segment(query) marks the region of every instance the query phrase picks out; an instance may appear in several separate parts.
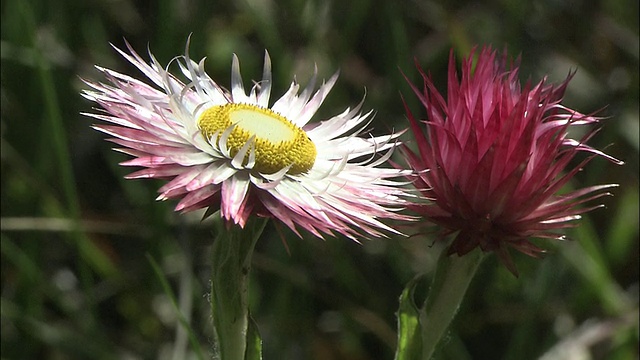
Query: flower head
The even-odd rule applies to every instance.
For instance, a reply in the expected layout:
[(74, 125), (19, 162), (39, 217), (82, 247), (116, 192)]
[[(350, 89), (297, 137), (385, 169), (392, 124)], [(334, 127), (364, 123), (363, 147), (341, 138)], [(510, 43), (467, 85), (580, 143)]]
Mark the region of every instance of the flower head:
[[(180, 199), (175, 210), (184, 212), (205, 208), (211, 213), (218, 210), (226, 221), (243, 227), (250, 215), (277, 218), (295, 232), (301, 227), (316, 235), (340, 233), (352, 238), (356, 235), (382, 236), (380, 229), (395, 231), (381, 222), (381, 218), (406, 218), (396, 212), (403, 204), (403, 192), (392, 178), (403, 175), (403, 171), (379, 167), (387, 160), (395, 146), (398, 133), (382, 136), (360, 137), (371, 118), (371, 112), (362, 115), (359, 105), (329, 119), (314, 123), (309, 122), (337, 80), (337, 74), (321, 85), (315, 93), (316, 73), (301, 93), (299, 84), (294, 80), (285, 94), (269, 106), (272, 82), (270, 57), (265, 53), (263, 78), (246, 93), (242, 82), (237, 56), (232, 59), (231, 91), (226, 90), (204, 72), (204, 60), (194, 63), (187, 54), (176, 57), (165, 68), (150, 54), (151, 60), (148, 65), (127, 43), (129, 53), (115, 49), (146, 76), (152, 85), (112, 70), (98, 67), (110, 84), (86, 81), (92, 89), (83, 92), (85, 98), (97, 102), (106, 112), (87, 115), (110, 124), (94, 125), (96, 129), (114, 137), (111, 141), (121, 146), (118, 150), (134, 157), (121, 165), (144, 167), (126, 178), (160, 178), (169, 180), (159, 191), (159, 200)], [(170, 73), (170, 66), (176, 65), (180, 76)]]
[[(407, 161), (417, 174), (415, 184), (429, 202), (413, 206), (420, 214), (443, 229), (443, 235), (456, 234), (447, 253), (462, 256), (479, 246), (485, 252), (494, 251), (512, 273), (518, 274), (508, 252), (509, 246), (533, 257), (544, 251), (530, 242), (529, 238), (565, 239), (557, 230), (573, 226), (582, 213), (598, 207), (578, 208), (581, 204), (608, 194), (605, 190), (617, 185), (592, 186), (562, 195), (556, 194), (593, 156), (602, 156), (616, 163), (621, 162), (585, 144), (596, 131), (592, 130), (578, 140), (569, 138), (570, 127), (590, 125), (599, 122), (596, 117), (582, 114), (560, 104), (571, 75), (558, 86), (548, 85), (544, 79), (533, 87), (529, 82), (522, 89), (518, 81), (518, 65), (507, 67), (506, 55), (498, 60), (492, 48), (482, 48), (474, 66), (473, 53), (463, 61), (460, 79), (457, 74), (454, 56), (450, 54), (447, 96), (446, 100), (436, 89), (430, 77), (417, 65), (425, 83), (422, 91), (411, 85), (427, 112), (423, 127), (407, 108), (408, 117), (417, 143), (417, 153), (404, 146)], [(583, 151), (591, 155), (574, 166), (569, 164), (576, 154)]]

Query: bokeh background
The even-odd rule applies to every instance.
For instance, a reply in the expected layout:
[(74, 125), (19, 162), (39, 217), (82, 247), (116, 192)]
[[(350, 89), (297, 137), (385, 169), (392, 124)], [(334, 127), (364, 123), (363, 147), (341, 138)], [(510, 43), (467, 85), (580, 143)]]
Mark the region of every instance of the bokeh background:
[[(475, 44), (506, 48), (511, 56), (522, 56), (521, 79), (562, 81), (571, 70), (578, 70), (568, 89), (564, 103), (583, 112), (597, 111), (607, 119), (592, 144), (627, 162), (621, 167), (596, 158), (577, 176), (571, 187), (619, 182), (614, 197), (604, 198), (606, 209), (593, 210), (570, 235), (573, 240), (561, 243), (537, 242), (550, 252), (543, 260), (514, 255), (521, 275), (515, 278), (491, 257), (482, 264), (438, 358), (445, 359), (638, 359), (638, 338), (639, 6), (637, 0), (446, 1), (310, 0), (171, 1), (93, 0), (84, 1), (2, 0), (1, 37), (1, 359), (187, 359), (210, 356), (211, 332), (207, 293), (212, 226), (198, 214), (184, 215), (173, 213), (174, 202), (154, 202), (160, 182), (122, 180), (128, 169), (116, 165), (127, 157), (114, 151), (81, 112), (91, 111), (92, 105), (78, 95), (86, 87), (79, 78), (100, 79), (94, 63), (140, 77), (108, 44), (123, 47), (125, 38), (144, 56), (149, 48), (163, 64), (184, 52), (187, 38), (191, 34), (190, 54), (195, 60), (207, 56), (206, 69), (221, 84), (229, 85), (232, 52), (239, 55), (244, 79), (260, 79), (264, 49), (271, 53), (275, 79), (273, 99), (284, 92), (295, 73), (304, 84), (316, 65), (325, 79), (339, 68), (342, 75), (317, 117), (338, 113), (365, 98), (364, 110), (375, 109), (374, 131), (383, 132), (406, 127), (400, 93), (417, 114), (422, 113), (400, 72), (418, 83), (414, 59), (431, 72), (439, 87), (445, 89), (447, 57), (452, 48), (459, 58), (467, 55)], [(264, 359), (392, 359), (396, 341), (395, 311), (404, 285), (418, 273), (430, 273), (442, 245), (422, 236), (355, 242), (342, 238), (298, 238), (284, 229), (285, 245), (273, 224), (269, 225), (254, 255), (250, 294), (252, 312), (264, 339)], [(178, 314), (187, 317), (194, 342), (190, 342)]]

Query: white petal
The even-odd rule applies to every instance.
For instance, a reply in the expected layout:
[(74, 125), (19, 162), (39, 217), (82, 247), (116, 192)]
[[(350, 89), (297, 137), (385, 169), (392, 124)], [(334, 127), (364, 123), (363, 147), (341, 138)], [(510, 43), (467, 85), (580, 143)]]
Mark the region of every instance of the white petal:
[(245, 205), (250, 182), (247, 175), (240, 173), (226, 180), (222, 183), (221, 196), (221, 214), (228, 220), (233, 218), (237, 224), (239, 220), (237, 216), (242, 215), (241, 210)]
[(232, 64), (231, 85), (232, 99), (234, 103), (247, 103), (249, 99), (246, 95), (240, 71), (238, 58), (234, 53), (233, 57)]

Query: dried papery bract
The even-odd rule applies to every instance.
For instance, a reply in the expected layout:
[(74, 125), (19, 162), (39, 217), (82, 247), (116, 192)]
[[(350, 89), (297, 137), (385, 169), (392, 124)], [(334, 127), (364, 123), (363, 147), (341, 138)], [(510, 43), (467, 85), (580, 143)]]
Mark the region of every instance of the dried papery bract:
[[(148, 64), (128, 45), (128, 52), (115, 49), (148, 78), (148, 83), (109, 69), (99, 68), (109, 83), (85, 82), (93, 89), (83, 92), (84, 97), (97, 103), (105, 112), (86, 114), (105, 123), (93, 127), (112, 136), (110, 140), (120, 146), (118, 150), (134, 157), (121, 165), (145, 168), (130, 174), (127, 178), (161, 178), (169, 181), (159, 189), (159, 200), (180, 199), (175, 210), (185, 212), (205, 208), (210, 214), (218, 210), (227, 222), (244, 227), (250, 215), (275, 218), (297, 233), (300, 227), (319, 237), (340, 233), (355, 240), (359, 237), (376, 237), (398, 232), (384, 223), (383, 219), (408, 219), (397, 212), (405, 203), (400, 185), (404, 179), (393, 179), (407, 172), (383, 165), (397, 143), (398, 133), (373, 137), (363, 134), (371, 118), (371, 112), (362, 115), (360, 105), (318, 122), (310, 121), (337, 81), (337, 74), (316, 88), (316, 73), (304, 89), (294, 80), (284, 95), (270, 105), (272, 81), (270, 57), (265, 52), (263, 78), (246, 93), (241, 76), (238, 57), (233, 56), (230, 92), (204, 73), (204, 61), (194, 62), (187, 53), (174, 58), (165, 69), (152, 55)], [(170, 72), (170, 67), (177, 67), (175, 74)]]
[[(533, 257), (544, 251), (531, 242), (530, 238), (565, 239), (560, 230), (574, 226), (580, 214), (602, 206), (582, 204), (609, 194), (607, 190), (618, 185), (611, 184), (591, 186), (560, 195), (558, 191), (585, 165), (594, 157), (601, 156), (621, 165), (621, 162), (585, 144), (596, 133), (599, 118), (567, 108), (561, 102), (572, 75), (558, 85), (547, 84), (546, 78), (533, 86), (529, 81), (522, 88), (518, 79), (518, 64), (508, 66), (506, 54), (499, 58), (496, 52), (487, 46), (480, 51), (474, 62), (475, 52), (464, 59), (459, 77), (453, 53), (450, 57), (446, 98), (439, 93), (430, 77), (417, 65), (423, 80), (422, 90), (411, 84), (413, 90), (426, 110), (426, 118), (420, 122), (407, 107), (406, 111), (417, 146), (417, 152), (403, 145), (408, 164), (415, 172), (414, 184), (429, 202), (412, 205), (412, 209), (442, 229), (441, 235), (455, 235), (447, 253), (463, 256), (478, 246), (485, 252), (495, 252), (506, 267), (517, 276), (516, 267), (509, 254), (509, 247)], [(570, 127), (592, 126), (581, 139), (569, 138)], [(573, 158), (582, 151), (588, 155), (576, 165), (570, 165)]]

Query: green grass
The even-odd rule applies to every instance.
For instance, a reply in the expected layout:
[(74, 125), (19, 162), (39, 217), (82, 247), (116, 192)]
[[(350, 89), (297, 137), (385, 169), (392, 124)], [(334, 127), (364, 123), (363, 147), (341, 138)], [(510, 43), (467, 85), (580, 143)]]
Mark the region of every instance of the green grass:
[[(482, 264), (441, 354), (445, 359), (534, 359), (549, 351), (583, 347), (596, 359), (636, 359), (638, 355), (638, 121), (638, 1), (538, 2), (536, 6), (513, 0), (478, 2), (397, 1), (217, 1), (81, 1), (7, 0), (2, 2), (1, 132), (1, 358), (6, 359), (169, 359), (173, 356), (208, 357), (211, 337), (210, 312), (207, 297), (211, 224), (195, 216), (174, 214), (171, 202), (154, 202), (159, 181), (124, 181), (126, 170), (116, 164), (127, 158), (111, 151), (101, 135), (89, 128), (93, 121), (79, 114), (93, 106), (78, 95), (84, 87), (79, 78), (99, 79), (94, 63), (139, 76), (108, 44), (124, 47), (124, 37), (143, 55), (148, 47), (163, 64), (182, 52), (190, 33), (192, 58), (207, 57), (207, 71), (222, 84), (229, 84), (231, 55), (238, 53), (245, 78), (259, 79), (264, 48), (271, 53), (275, 79), (273, 99), (285, 91), (294, 73), (304, 83), (316, 64), (325, 79), (340, 68), (340, 78), (317, 118), (356, 104), (366, 94), (364, 110), (375, 109), (374, 133), (407, 127), (399, 94), (404, 94), (412, 110), (419, 108), (400, 72), (417, 82), (414, 59), (431, 72), (438, 87), (445, 88), (447, 56), (451, 47), (461, 56), (475, 44), (490, 43), (522, 57), (522, 79), (538, 80), (546, 73), (556, 82), (573, 69), (579, 70), (566, 96), (567, 105), (588, 113), (603, 108), (604, 126), (592, 143), (627, 162), (619, 167), (598, 159), (588, 165), (571, 186), (577, 187), (602, 183), (619, 183), (614, 196), (603, 200), (607, 208), (591, 212), (569, 235), (576, 240), (560, 243), (538, 242), (551, 251), (542, 261), (515, 255), (521, 276), (517, 280), (492, 257)], [(251, 284), (251, 311), (263, 338), (265, 359), (393, 359), (398, 300), (404, 286), (418, 271), (431, 272), (438, 253), (423, 240), (396, 238), (356, 244), (342, 238), (321, 241), (308, 236), (301, 240), (286, 230), (287, 250), (272, 224), (257, 245)], [(585, 329), (598, 336), (584, 340)]]

